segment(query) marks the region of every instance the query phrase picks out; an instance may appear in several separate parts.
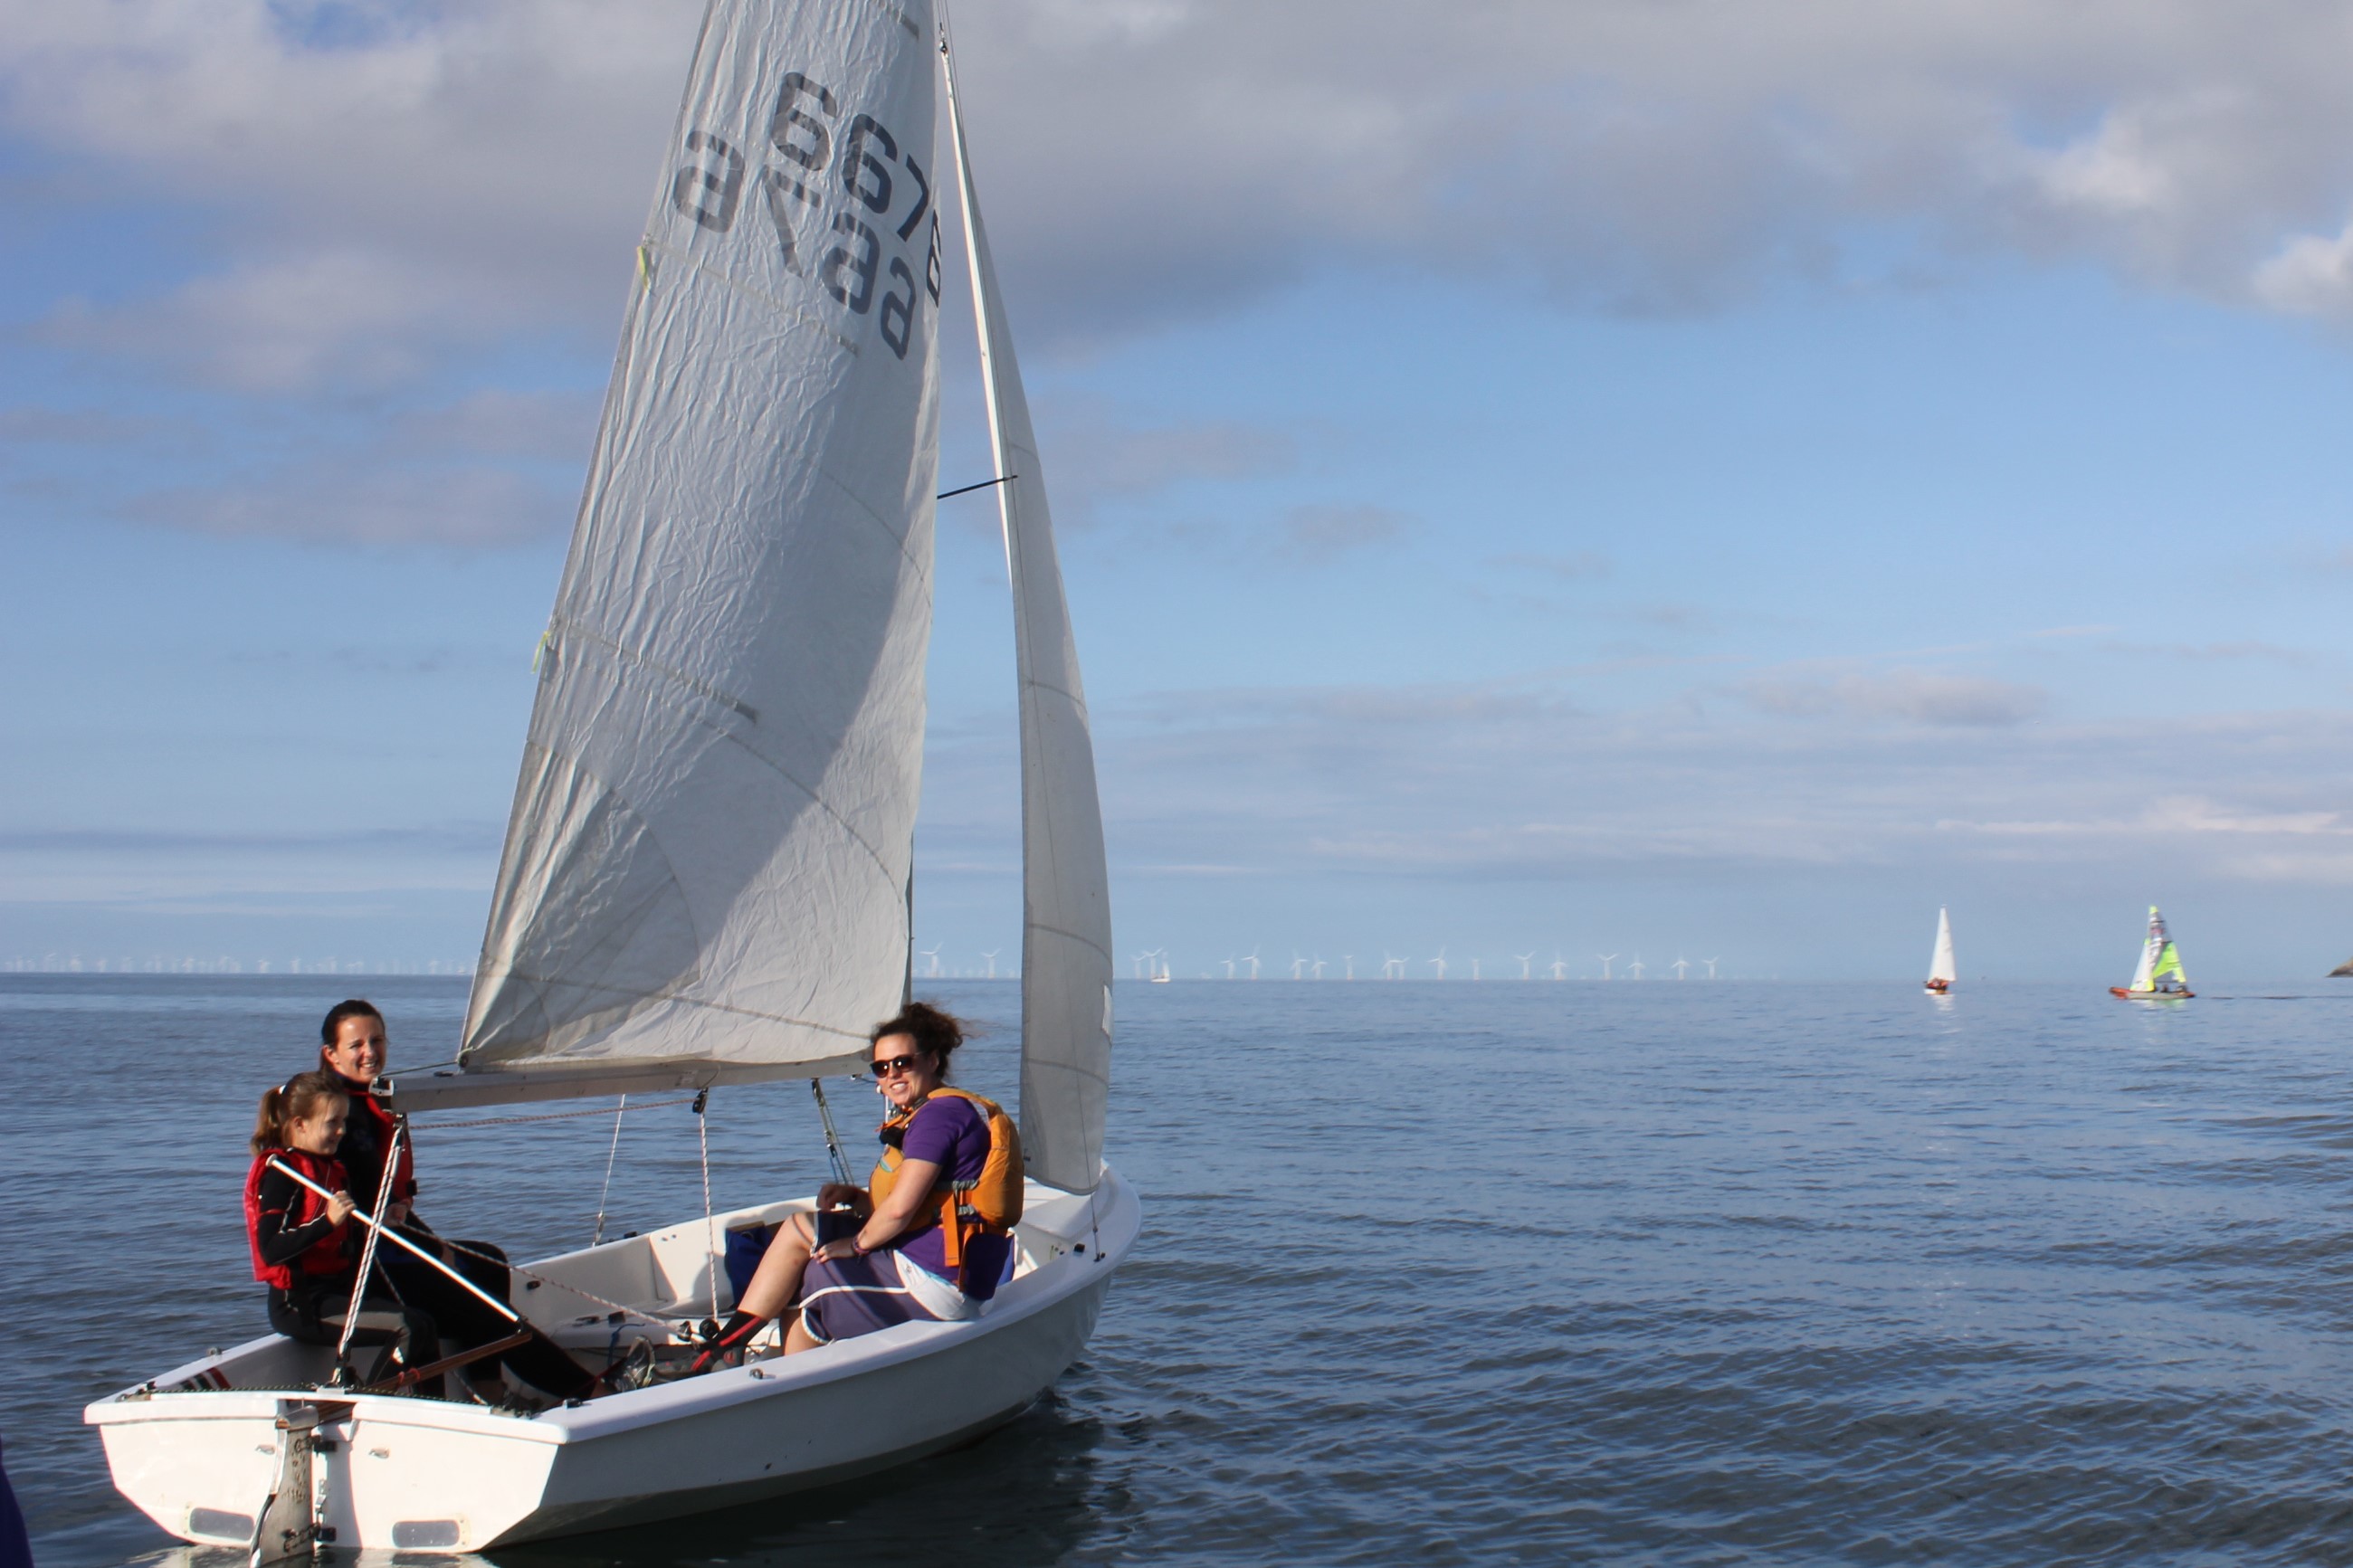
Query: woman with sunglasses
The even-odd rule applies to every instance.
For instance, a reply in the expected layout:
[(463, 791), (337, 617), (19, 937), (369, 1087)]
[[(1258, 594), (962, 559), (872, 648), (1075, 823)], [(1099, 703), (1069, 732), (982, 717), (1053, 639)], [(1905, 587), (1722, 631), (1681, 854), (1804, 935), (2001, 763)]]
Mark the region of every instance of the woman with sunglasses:
[(928, 1004), (913, 1003), (872, 1032), (871, 1070), (892, 1113), (879, 1130), (886, 1149), (868, 1188), (827, 1183), (817, 1196), (819, 1211), (849, 1208), (861, 1223), (854, 1234), (819, 1243), (811, 1215), (797, 1214), (779, 1228), (730, 1320), (694, 1367), (699, 1372), (734, 1358), (763, 1325), (798, 1305), (784, 1343), (786, 1355), (912, 1321), (966, 1321), (986, 1311), (1011, 1258), (1010, 1220), (1018, 1217), (1021, 1160), (1014, 1125), (993, 1102), (946, 1085), (950, 1058), (965, 1040), (960, 1021)]

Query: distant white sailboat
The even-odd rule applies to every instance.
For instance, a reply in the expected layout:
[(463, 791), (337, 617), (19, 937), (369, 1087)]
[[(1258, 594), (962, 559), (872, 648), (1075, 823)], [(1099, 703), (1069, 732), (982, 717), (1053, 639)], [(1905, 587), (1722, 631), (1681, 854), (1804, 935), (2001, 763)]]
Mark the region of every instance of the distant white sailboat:
[[(1020, 1129), (1029, 1176), (1012, 1274), (978, 1319), (913, 1322), (807, 1351), (522, 1415), (339, 1382), (333, 1351), (271, 1335), (189, 1362), (88, 1407), (121, 1490), (164, 1530), (187, 1541), (248, 1548), (257, 1563), (311, 1548), (454, 1553), (727, 1506), (882, 1468), (965, 1442), (1027, 1409), (1081, 1352), (1142, 1218), (1137, 1196), (1102, 1159), (1112, 1030), (1108, 890), (1091, 739), (1039, 460), (980, 217), (935, 1), (712, 0), (649, 226), (579, 521), (542, 654), (540, 687), (457, 1068), (386, 1085), (398, 1112), (849, 1074), (864, 1065), (868, 1027), (901, 1005), (911, 968), (910, 896), (932, 607), (943, 200), (962, 205), (1015, 612), (1024, 831)], [(729, 1230), (779, 1222), (813, 1201), (786, 1194), (516, 1268), (515, 1309), (594, 1371), (633, 1340), (674, 1361), (733, 1299), (720, 1265)], [(953, 179), (935, 156), (944, 80)]]
[(1948, 994), (1957, 978), (1951, 927), (1947, 910), (1941, 907), (1929, 973), (1924, 984), (1926, 992), (1940, 995)]
[(2149, 907), (2148, 926), (2142, 952), (2130, 984), (2124, 987), (2110, 987), (2112, 994), (2120, 998), (2142, 1000), (2184, 1000), (2195, 994), (2189, 988), (2179, 952), (2156, 905)]

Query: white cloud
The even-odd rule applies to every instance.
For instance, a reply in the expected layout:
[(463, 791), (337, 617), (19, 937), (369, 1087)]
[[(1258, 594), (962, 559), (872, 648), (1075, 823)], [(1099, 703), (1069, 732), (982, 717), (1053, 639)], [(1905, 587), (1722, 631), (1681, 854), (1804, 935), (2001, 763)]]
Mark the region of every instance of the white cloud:
[(417, 380), (436, 363), (436, 353), (497, 330), (489, 301), (467, 299), (467, 290), (391, 255), (348, 250), (273, 259), (194, 279), (162, 298), (104, 308), (79, 298), (62, 300), (39, 330), (50, 342), (163, 360), (193, 377), (245, 393), (301, 393), (326, 386), (353, 392)]
[(2161, 797), (2135, 816), (2076, 821), (1974, 821), (1953, 819), (1938, 822), (1938, 829), (2013, 837), (2089, 837), (2126, 835), (2155, 837), (2200, 834), (2230, 834), (2292, 837), (2353, 837), (2353, 829), (2341, 812), (2331, 810), (2263, 813), (2230, 810), (2201, 795)]
[(2267, 306), (2284, 312), (2327, 317), (2353, 317), (2353, 222), (2331, 236), (2302, 235), (2292, 238), (2257, 268), (2253, 280), (2255, 296)]
[[(1987, 0), (1866, 8), (1843, 0), (1662, 6), (1488, 0), (1434, 14), (1410, 0), (1336, 7), (1230, 0), (1008, 0), (965, 18), (959, 35), (979, 163), (1019, 317), (1040, 339), (1130, 331), (1242, 300), (1324, 266), (1406, 263), (1452, 290), (1489, 293), (1532, 271), (1560, 299), (1641, 310), (1707, 309), (1778, 272), (1831, 275), (1852, 225), (1908, 232), (1959, 258), (2005, 247), (2113, 267), (2163, 285), (2297, 312), (2347, 309), (2345, 220), (2353, 208), (2353, 100), (2342, 90), (2342, 20), (2333, 6), (2269, 7), (2260, 22), (2192, 0), (2099, 0), (2068, 7)], [(408, 13), (300, 10), (266, 0), (123, 0), (105, 5), (15, 5), (0, 25), (0, 116), (92, 198), (168, 198), (217, 213), (218, 273), (164, 306), (260, 323), (249, 350), (224, 331), (206, 348), (233, 384), (280, 384), (345, 362), (357, 375), (399, 374), (405, 352), (554, 323), (603, 339), (608, 331), (695, 34), (693, 0), (458, 0)], [(316, 342), (288, 320), (295, 296), (318, 304)]]
[(1516, 552), (1493, 558), (1488, 564), (1514, 574), (1537, 574), (1566, 583), (1582, 582), (1607, 577), (1614, 568), (1609, 557), (1598, 552), (1586, 551), (1562, 554)]
[(1292, 508), (1281, 521), (1280, 552), (1294, 562), (1310, 564), (1328, 563), (1349, 553), (1401, 540), (1410, 531), (1416, 521), (1410, 513), (1377, 505), (1309, 504)]
[[(2353, 717), (2325, 711), (2175, 718), (2155, 728), (2137, 721), (1988, 727), (1899, 724), (1841, 710), (1799, 727), (1679, 704), (1613, 713), (1580, 707), (1572, 677), (1508, 683), (1171, 693), (1138, 708), (1097, 712), (1113, 839), (1135, 864), (1239, 864), (1293, 878), (1379, 871), (1475, 883), (1608, 873), (1720, 881), (1755, 870), (1801, 868), (2011, 868), (2031, 885), (2047, 870), (2159, 867), (2234, 879), (2353, 880), (2353, 826), (2338, 785), (2353, 755)], [(941, 757), (951, 794), (964, 763), (953, 746)], [(2149, 779), (2173, 786), (2152, 803)]]
[(1788, 717), (1834, 714), (1905, 721), (1922, 725), (1978, 727), (2016, 725), (2042, 711), (2049, 697), (2041, 688), (1986, 678), (1914, 668), (1899, 668), (1882, 674), (1852, 673), (1827, 679), (1786, 675), (1759, 677), (1742, 684), (1738, 690), (1754, 707)]
[(147, 494), (124, 509), (138, 521), (228, 537), (267, 537), (367, 545), (422, 544), (470, 550), (528, 543), (555, 534), (572, 521), (577, 489), (511, 470), (481, 464), (417, 465), (327, 461), (248, 479), (177, 488)]
[(1286, 473), (1299, 465), (1298, 442), (1291, 433), (1278, 428), (1228, 421), (1146, 424), (1121, 418), (1099, 408), (1053, 417), (1051, 474), (1059, 521), (1085, 524), (1099, 521), (1105, 509), (1193, 483), (1246, 480)]

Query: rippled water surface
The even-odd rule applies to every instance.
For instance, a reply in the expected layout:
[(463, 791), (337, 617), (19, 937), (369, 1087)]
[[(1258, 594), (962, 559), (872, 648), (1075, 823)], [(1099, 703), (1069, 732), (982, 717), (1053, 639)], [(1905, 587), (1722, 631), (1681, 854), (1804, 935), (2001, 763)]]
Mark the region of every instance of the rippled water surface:
[[(1260, 983), (1124, 986), (1110, 1155), (1145, 1194), (1147, 1229), (1085, 1357), (1049, 1405), (973, 1447), (881, 1479), (727, 1514), (498, 1553), (502, 1564), (1194, 1562), (2353, 1562), (2353, 1083), (2347, 1067), (2353, 991), (2126, 1005), (2090, 987), (1989, 986), (1940, 1005), (1905, 986)], [(302, 1062), (336, 981), (0, 976), (0, 1432), (44, 1568), (138, 1560), (170, 1542), (114, 1497), (80, 1404), (263, 1327), (237, 1226), (243, 1139), (259, 1086)], [(421, 1210), (441, 1228), (539, 1252), (586, 1241), (606, 1167), (609, 1117), (423, 1133)], [(722, 1206), (815, 1184), (823, 1157), (805, 1089), (777, 1085), (716, 1095), (711, 1130)], [(701, 1210), (692, 1116), (670, 1107), (633, 1115), (620, 1141), (611, 1225), (637, 1229)], [(464, 996), (450, 981), (368, 980), (393, 1021), (396, 1068), (446, 1056)], [(965, 1082), (1011, 1096), (1010, 1029), (968, 1052)], [(951, 1006), (1010, 1026), (1011, 985), (943, 984)]]

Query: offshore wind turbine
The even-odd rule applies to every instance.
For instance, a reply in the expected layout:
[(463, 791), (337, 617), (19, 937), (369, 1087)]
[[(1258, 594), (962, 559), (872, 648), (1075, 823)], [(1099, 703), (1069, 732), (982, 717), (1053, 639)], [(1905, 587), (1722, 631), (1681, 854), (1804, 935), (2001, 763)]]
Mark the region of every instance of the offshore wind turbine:
[(1291, 963), (1291, 979), (1295, 982), (1302, 980), (1306, 964), (1308, 961), (1295, 952), (1293, 959)]
[(1389, 954), (1384, 950), (1382, 972), (1384, 980), (1399, 978), (1402, 973), (1407, 961)]
[(1638, 981), (1642, 979), (1645, 966), (1638, 952), (1630, 963), (1630, 974), (1631, 979)]
[(1686, 973), (1691, 962), (1680, 956), (1673, 963), (1668, 966), (1675, 971), (1677, 980), (1681, 981), (1686, 978)]
[(1566, 963), (1557, 952), (1549, 966), (1551, 979), (1556, 983), (1565, 979)]
[(1353, 964), (1353, 954), (1345, 955), (1345, 979), (1353, 983), (1354, 978)]
[(1322, 960), (1320, 955), (1312, 960), (1312, 976), (1314, 980), (1321, 981), (1324, 977), (1323, 972), (1325, 966), (1326, 961)]
[(1707, 978), (1712, 981), (1716, 979), (1716, 966), (1719, 961), (1716, 957), (1700, 961), (1704, 963), (1708, 971)]
[(1250, 979), (1256, 982), (1260, 977), (1260, 948), (1254, 947), (1252, 951), (1243, 961), (1250, 965)]
[(1522, 981), (1531, 980), (1531, 963), (1535, 954), (1532, 952), (1526, 954), (1515, 955), (1522, 967)]
[(1447, 965), (1445, 954), (1445, 950), (1442, 946), (1438, 955), (1432, 960), (1429, 961), (1436, 970), (1436, 978), (1442, 982), (1446, 977)]
[(1612, 978), (1610, 966), (1619, 955), (1615, 954), (1597, 955), (1604, 966), (1603, 980), (1607, 981)]
[(1001, 950), (992, 950), (982, 954), (987, 964), (987, 978), (993, 980), (997, 978), (996, 961)]
[(1225, 978), (1229, 981), (1235, 978), (1237, 960), (1229, 956), (1227, 960), (1222, 961), (1226, 971)]
[(929, 960), (926, 977), (935, 979), (941, 976), (941, 967), (939, 960), (941, 947), (936, 945), (931, 950), (919, 950), (919, 955)]

